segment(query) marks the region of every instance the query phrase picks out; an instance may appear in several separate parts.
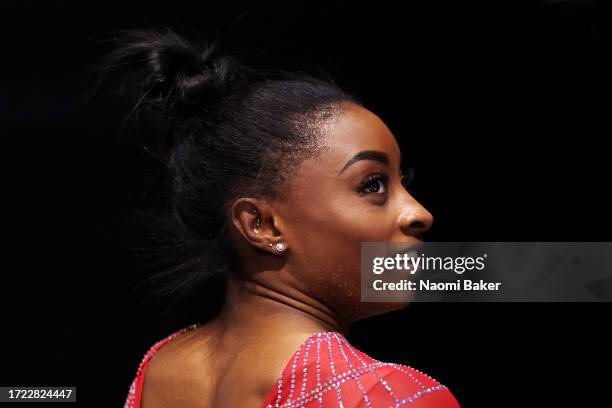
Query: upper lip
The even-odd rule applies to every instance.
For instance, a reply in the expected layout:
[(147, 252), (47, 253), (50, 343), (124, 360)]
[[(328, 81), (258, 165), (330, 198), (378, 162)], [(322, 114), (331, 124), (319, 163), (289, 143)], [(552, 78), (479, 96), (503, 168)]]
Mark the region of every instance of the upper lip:
[(416, 240), (410, 243), (405, 243), (404, 247), (398, 251), (393, 252), (392, 255), (402, 254), (407, 253), (407, 254), (416, 253), (417, 248), (421, 246), (421, 245), (425, 242), (420, 240)]

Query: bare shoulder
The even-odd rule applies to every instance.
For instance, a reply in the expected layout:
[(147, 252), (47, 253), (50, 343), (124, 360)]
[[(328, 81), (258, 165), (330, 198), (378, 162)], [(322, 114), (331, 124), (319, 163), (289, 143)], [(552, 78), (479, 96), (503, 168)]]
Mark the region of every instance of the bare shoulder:
[(213, 406), (206, 403), (214, 389), (216, 381), (214, 374), (216, 363), (212, 339), (206, 335), (205, 328), (198, 328), (182, 334), (171, 340), (158, 350), (150, 360), (145, 372), (142, 399), (142, 408), (152, 408), (172, 406), (177, 408), (188, 407), (201, 406)]
[[(252, 339), (244, 343), (227, 369), (227, 375), (219, 386), (219, 394), (223, 396), (223, 400), (219, 402), (219, 406), (247, 406), (260, 407), (265, 400), (274, 389), (283, 371), (289, 363), (292, 356), (304, 341), (309, 337), (311, 333), (289, 333), (283, 335), (263, 336), (259, 339)], [(241, 397), (245, 395), (250, 395), (250, 404), (243, 401), (233, 400), (232, 397)], [(240, 384), (243, 395), (235, 388), (235, 384)]]
[(223, 406), (260, 407), (272, 390), (291, 357), (302, 343), (310, 336), (306, 333), (293, 333), (280, 336), (229, 337), (219, 338), (202, 328), (185, 333), (170, 341), (157, 351), (150, 361), (145, 373), (142, 402), (142, 408), (173, 407), (208, 407)]

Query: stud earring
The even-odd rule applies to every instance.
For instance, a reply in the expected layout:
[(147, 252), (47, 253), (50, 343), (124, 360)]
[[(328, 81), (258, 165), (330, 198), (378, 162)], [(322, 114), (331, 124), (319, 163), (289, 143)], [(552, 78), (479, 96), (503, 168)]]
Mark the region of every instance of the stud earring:
[(281, 251), (285, 250), (285, 244), (283, 243), (277, 243), (276, 246), (276, 250), (279, 252), (283, 252)]

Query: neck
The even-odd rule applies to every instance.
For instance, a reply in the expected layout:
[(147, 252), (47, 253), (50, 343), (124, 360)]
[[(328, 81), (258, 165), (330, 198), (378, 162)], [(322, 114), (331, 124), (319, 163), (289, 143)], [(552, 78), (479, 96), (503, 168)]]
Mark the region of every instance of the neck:
[(339, 332), (346, 336), (348, 330), (349, 322), (344, 321), (326, 305), (294, 289), (284, 288), (280, 290), (264, 283), (251, 280), (243, 280), (229, 279), (225, 306), (218, 317), (218, 321), (226, 328), (237, 328), (241, 331), (246, 330), (253, 330), (260, 331), (264, 329), (282, 333), (288, 331), (310, 333), (329, 331)]

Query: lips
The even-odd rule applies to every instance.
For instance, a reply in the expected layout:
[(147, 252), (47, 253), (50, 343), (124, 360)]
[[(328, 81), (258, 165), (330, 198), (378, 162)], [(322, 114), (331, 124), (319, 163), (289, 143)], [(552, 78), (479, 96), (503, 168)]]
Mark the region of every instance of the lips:
[[(417, 255), (418, 250), (424, 245), (424, 241), (416, 241), (414, 242), (403, 246), (398, 250), (394, 251), (389, 254), (389, 256), (394, 256), (398, 254), (402, 255), (406, 254), (410, 257), (416, 257)], [(399, 243), (396, 244), (390, 243), (390, 245), (399, 245)]]
[(417, 256), (417, 252), (415, 249), (411, 248), (398, 252), (397, 252), (392, 255), (399, 255), (403, 256), (405, 254), (410, 258), (416, 257)]
[(411, 275), (417, 273), (422, 269), (418, 257), (418, 249), (422, 248), (423, 242), (419, 241), (401, 249), (401, 250), (393, 252), (390, 257), (396, 258), (397, 255), (400, 255), (400, 260), (403, 260), (405, 255), (407, 259), (407, 263)]

